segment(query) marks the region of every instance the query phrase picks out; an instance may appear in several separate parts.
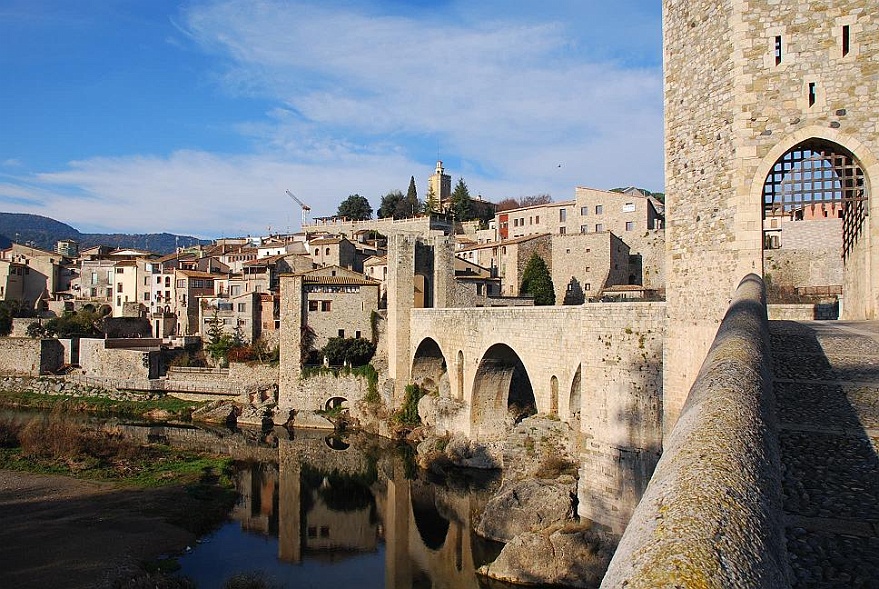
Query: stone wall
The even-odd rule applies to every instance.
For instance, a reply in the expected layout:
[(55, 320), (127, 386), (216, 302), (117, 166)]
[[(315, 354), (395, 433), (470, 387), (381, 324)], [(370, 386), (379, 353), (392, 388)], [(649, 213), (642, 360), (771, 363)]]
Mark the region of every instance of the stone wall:
[(601, 586), (605, 588), (618, 587), (706, 586), (725, 587), (788, 587), (777, 427), (771, 381), (771, 362), (763, 285), (759, 277), (752, 274), (745, 278), (738, 289), (674, 429), (665, 444), (665, 450), (645, 494), (625, 532)]
[(0, 341), (0, 373), (11, 375), (28, 375), (33, 376), (55, 372), (64, 362), (64, 347), (58, 340), (50, 339), (44, 339), (2, 337)]
[(839, 248), (819, 250), (794, 250), (786, 248), (768, 250), (764, 251), (764, 275), (769, 285), (791, 289), (799, 287), (843, 285), (843, 270), (841, 265)]
[(626, 233), (622, 238), (629, 247), (630, 262), (629, 272), (637, 277), (642, 285), (649, 289), (664, 290), (666, 285), (665, 229)]
[(568, 286), (573, 283), (574, 292), (579, 289), (582, 296), (587, 300), (592, 297), (597, 297), (604, 287), (614, 284), (628, 284), (629, 247), (610, 232), (567, 235), (556, 235), (551, 237), (551, 255), (546, 261), (550, 267), (557, 305), (564, 303)]
[(150, 376), (151, 355), (158, 353), (139, 350), (117, 349), (106, 349), (104, 339), (82, 338), (80, 342), (80, 365), (84, 376), (103, 378), (123, 378), (137, 380), (148, 380)]

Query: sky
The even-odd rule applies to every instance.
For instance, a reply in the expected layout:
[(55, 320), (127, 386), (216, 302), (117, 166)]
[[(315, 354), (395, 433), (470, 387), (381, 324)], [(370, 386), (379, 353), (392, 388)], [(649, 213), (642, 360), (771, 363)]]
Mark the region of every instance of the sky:
[(479, 0), (332, 0), (308, 1), (252, 0), (0, 0), (0, 211), (42, 214), (70, 224), (84, 232), (168, 232), (212, 238), (299, 230), (302, 211), (284, 192), (290, 190), (318, 216), (332, 215), (348, 194), (364, 195), (376, 211), (387, 191), (406, 190), (413, 175), (421, 198), (439, 158), (454, 183), (463, 178), (472, 194), (491, 200), (549, 193), (556, 201), (572, 199), (576, 185), (603, 189), (632, 185), (663, 192), (661, 3), (650, 0)]

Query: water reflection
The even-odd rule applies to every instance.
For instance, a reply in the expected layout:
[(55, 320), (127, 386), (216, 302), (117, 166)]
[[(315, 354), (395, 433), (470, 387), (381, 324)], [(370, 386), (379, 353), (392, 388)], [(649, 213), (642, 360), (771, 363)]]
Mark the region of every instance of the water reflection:
[(272, 587), (380, 587), (398, 589), (414, 587), (447, 588), (474, 588), (485, 587), (475, 573), (476, 567), (495, 557), (497, 549), (471, 533), (471, 523), (496, 488), (497, 480), (430, 480), (412, 465), (410, 452), (400, 450), (385, 440), (355, 434), (342, 439), (315, 432), (297, 431), (292, 439), (277, 436), (277, 458), (242, 461), (237, 476), (240, 499), (227, 524), (180, 559), (183, 574), (195, 580), (200, 588), (221, 587), (235, 574), (260, 571)]

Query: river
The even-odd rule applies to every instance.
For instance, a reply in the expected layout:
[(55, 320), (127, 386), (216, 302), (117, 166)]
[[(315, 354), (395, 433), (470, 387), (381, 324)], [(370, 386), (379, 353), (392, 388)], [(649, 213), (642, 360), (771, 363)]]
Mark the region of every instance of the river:
[[(266, 432), (181, 429), (151, 426), (147, 435), (203, 448), (215, 437), (217, 446), (238, 459), (235, 477), (239, 498), (226, 523), (200, 541), (180, 558), (181, 573), (195, 581), (200, 589), (223, 588), (234, 579), (261, 578), (267, 587), (395, 588), (453, 588), (508, 587), (477, 576), (476, 568), (494, 559), (501, 546), (472, 534), (472, 523), (499, 484), (499, 473), (470, 472), (439, 480), (414, 466), (412, 449), (383, 439), (360, 434), (341, 436), (316, 431), (275, 429)], [(128, 430), (137, 437), (136, 426)]]

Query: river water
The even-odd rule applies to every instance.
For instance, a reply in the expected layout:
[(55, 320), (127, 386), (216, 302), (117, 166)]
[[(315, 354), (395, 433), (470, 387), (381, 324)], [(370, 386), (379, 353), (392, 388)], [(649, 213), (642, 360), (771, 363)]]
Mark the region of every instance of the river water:
[[(412, 449), (378, 438), (357, 434), (341, 437), (323, 432), (276, 429), (254, 437), (254, 431), (225, 434), (201, 430), (198, 434), (189, 431), (186, 439), (221, 437), (220, 445), (239, 461), (235, 480), (240, 497), (227, 522), (180, 557), (181, 573), (195, 581), (200, 589), (224, 588), (234, 579), (260, 578), (267, 587), (326, 588), (457, 588), (508, 587), (480, 578), (475, 571), (479, 566), (494, 559), (501, 546), (484, 540), (472, 533), (471, 524), (499, 484), (497, 474), (469, 473), (443, 479), (432, 478), (414, 466)], [(170, 428), (152, 428), (150, 436), (179, 436)]]

